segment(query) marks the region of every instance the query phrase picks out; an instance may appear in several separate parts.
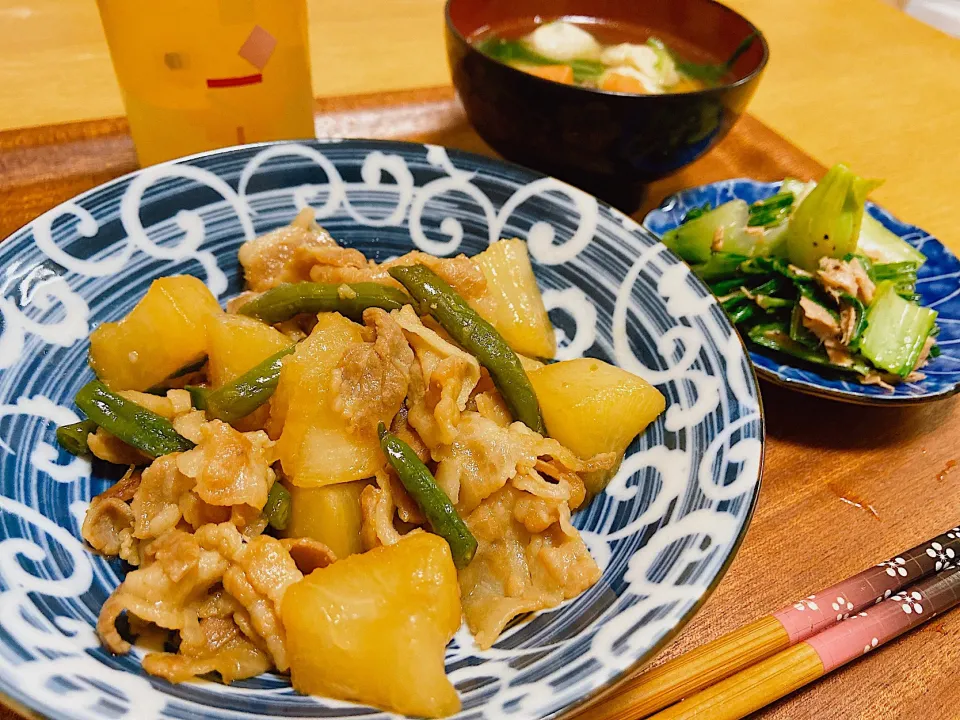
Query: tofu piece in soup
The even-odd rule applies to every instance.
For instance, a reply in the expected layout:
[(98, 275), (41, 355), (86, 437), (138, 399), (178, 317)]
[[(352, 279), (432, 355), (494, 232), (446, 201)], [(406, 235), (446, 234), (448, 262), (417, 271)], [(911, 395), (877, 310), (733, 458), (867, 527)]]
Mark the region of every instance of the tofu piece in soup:
[(526, 41), (531, 49), (544, 57), (558, 61), (567, 61), (575, 59), (599, 59), (601, 52), (601, 46), (589, 32), (573, 24), (562, 21), (554, 21), (540, 26), (527, 36)]

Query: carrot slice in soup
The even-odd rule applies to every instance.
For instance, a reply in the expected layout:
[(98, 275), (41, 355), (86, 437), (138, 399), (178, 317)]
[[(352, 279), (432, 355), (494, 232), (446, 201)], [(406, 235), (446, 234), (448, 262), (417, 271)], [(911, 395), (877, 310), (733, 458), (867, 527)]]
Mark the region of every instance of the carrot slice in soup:
[(669, 91), (674, 93), (693, 92), (698, 91), (704, 88), (703, 83), (692, 79), (682, 78), (679, 82), (670, 88)]
[(523, 71), (541, 78), (569, 85), (574, 84), (574, 78), (572, 66), (566, 65), (537, 65), (517, 64), (513, 66)]
[(604, 74), (600, 84), (600, 88), (605, 91), (611, 92), (641, 94), (649, 94), (649, 90), (642, 80), (631, 75), (615, 72), (609, 72)]

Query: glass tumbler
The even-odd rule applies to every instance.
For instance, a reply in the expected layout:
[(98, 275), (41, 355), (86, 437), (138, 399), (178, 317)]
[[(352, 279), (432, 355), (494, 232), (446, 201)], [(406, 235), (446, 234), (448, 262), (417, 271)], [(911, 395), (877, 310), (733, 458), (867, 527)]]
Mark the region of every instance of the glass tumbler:
[(141, 166), (214, 148), (260, 141), (314, 138), (312, 85), (310, 75), (306, 0), (98, 0), (101, 18), (127, 112), (131, 132)]

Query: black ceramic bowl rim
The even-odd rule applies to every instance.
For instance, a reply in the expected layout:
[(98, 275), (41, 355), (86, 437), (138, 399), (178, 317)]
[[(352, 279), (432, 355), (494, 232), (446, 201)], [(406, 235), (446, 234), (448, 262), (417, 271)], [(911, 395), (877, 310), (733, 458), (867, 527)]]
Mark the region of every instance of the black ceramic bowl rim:
[[(740, 13), (717, 0), (698, 0), (709, 4), (717, 6), (741, 19), (750, 27), (761, 44), (762, 55), (759, 63), (750, 73), (735, 81), (693, 91), (680, 93), (643, 94), (616, 92), (576, 85), (566, 85), (532, 75), (486, 55), (477, 49), (458, 29), (451, 18), (451, 6), (456, 2), (463, 2), (467, 0), (446, 0), (444, 10), (446, 28), (472, 51), (509, 71), (552, 86), (562, 85), (577, 91), (612, 97), (621, 97), (640, 98), (650, 101), (656, 98), (685, 95), (690, 96), (700, 96), (720, 93), (746, 85), (758, 77), (764, 71), (769, 59), (769, 46), (764, 34), (754, 23)], [(600, 16), (585, 15), (581, 17), (589, 17), (602, 20)]]

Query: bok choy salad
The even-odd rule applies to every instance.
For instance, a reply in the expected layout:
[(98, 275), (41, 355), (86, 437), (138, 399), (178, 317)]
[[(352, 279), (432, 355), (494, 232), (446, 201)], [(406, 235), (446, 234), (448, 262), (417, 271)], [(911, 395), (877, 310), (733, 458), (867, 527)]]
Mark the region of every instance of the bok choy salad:
[(889, 387), (896, 383), (923, 380), (922, 366), (938, 355), (936, 311), (921, 306), (916, 292), (917, 272), (927, 258), (864, 211), (865, 196), (882, 182), (860, 178), (840, 163), (829, 170), (819, 183), (784, 179), (778, 194), (750, 205), (740, 198), (712, 208), (708, 203), (687, 213), (681, 225), (665, 234), (662, 242), (684, 259), (709, 286), (730, 318), (750, 344), (826, 369), (857, 377), (861, 382)]

